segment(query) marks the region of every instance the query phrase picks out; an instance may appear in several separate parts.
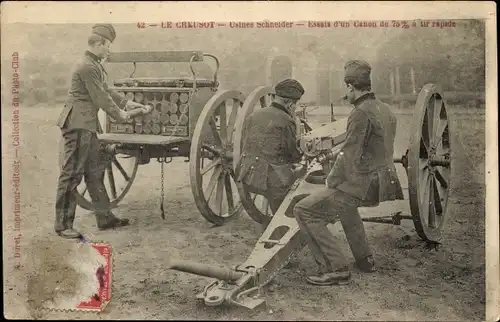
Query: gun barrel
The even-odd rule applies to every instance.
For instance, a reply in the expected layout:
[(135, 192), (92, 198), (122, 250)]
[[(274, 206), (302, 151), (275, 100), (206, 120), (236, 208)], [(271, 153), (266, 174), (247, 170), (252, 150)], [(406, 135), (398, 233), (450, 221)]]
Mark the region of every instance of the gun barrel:
[(227, 268), (221, 267), (216, 267), (211, 265), (192, 262), (190, 261), (175, 260), (170, 262), (170, 269), (203, 276), (214, 278), (221, 280), (228, 281), (235, 281), (244, 275), (244, 273), (235, 271)]

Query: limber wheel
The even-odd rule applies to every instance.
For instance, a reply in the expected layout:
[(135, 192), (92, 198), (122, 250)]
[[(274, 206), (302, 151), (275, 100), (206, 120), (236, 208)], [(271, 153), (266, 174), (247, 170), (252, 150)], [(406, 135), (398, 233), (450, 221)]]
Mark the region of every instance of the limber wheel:
[(413, 130), (410, 140), (408, 159), (409, 198), (412, 217), (417, 232), (420, 237), (431, 242), (439, 242), (442, 236), (441, 232), (444, 225), (450, 186), (451, 168), (450, 126), (447, 112), (443, 97), (434, 84), (426, 84), (419, 94), (416, 103)]
[(190, 151), (190, 179), (193, 196), (198, 209), (204, 218), (216, 225), (222, 225), (240, 214), (243, 209), (237, 190), (233, 165), (233, 151), (234, 133), (237, 116), (241, 111), (244, 99), (243, 93), (237, 91), (226, 90), (217, 93), (206, 103), (199, 117), (194, 130)]
[[(104, 178), (104, 182), (111, 204), (112, 208), (116, 207), (128, 192), (135, 178), (138, 168), (138, 160), (134, 155), (114, 154), (108, 156), (108, 161), (105, 166)], [(91, 200), (84, 178), (82, 180), (78, 186), (76, 193), (77, 203), (81, 208), (92, 211), (94, 210)], [(62, 139), (60, 143), (59, 164), (61, 169), (64, 162), (64, 144)]]

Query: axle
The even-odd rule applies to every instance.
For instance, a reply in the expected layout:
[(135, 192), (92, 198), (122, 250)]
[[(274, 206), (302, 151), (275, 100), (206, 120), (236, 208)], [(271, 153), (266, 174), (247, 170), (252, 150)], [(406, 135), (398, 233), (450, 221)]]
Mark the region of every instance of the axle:
[(450, 162), (449, 158), (443, 157), (434, 157), (430, 159), (429, 160), (429, 165), (432, 166), (437, 166), (448, 167), (450, 166)]
[(362, 218), (362, 221), (365, 222), (382, 223), (386, 224), (399, 225), (401, 224), (402, 219), (412, 219), (412, 217), (407, 215), (401, 215), (401, 212), (397, 212), (389, 216), (377, 217)]

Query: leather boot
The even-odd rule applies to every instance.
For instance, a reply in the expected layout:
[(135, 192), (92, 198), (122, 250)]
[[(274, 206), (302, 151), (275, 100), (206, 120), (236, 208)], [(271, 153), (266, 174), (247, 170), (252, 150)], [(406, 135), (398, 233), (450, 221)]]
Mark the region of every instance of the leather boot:
[(57, 234), (62, 237), (68, 239), (79, 239), (81, 235), (79, 232), (71, 228), (70, 229), (66, 229), (61, 231), (57, 231)]
[(307, 276), (306, 279), (309, 284), (321, 286), (340, 285), (344, 285), (349, 283), (351, 278), (351, 274), (348, 268), (343, 268), (337, 270), (333, 272), (329, 272), (313, 276)]
[(121, 227), (128, 226), (129, 224), (129, 219), (124, 218), (120, 218), (114, 217), (109, 221), (105, 223), (98, 226), (99, 230), (106, 230)]

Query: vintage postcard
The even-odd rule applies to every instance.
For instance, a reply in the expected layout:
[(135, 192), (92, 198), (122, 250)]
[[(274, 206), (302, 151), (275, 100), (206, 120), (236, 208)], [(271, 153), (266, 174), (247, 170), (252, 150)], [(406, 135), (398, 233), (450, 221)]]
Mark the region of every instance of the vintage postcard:
[(500, 317), (500, 293), (497, 131), (498, 126), (496, 15), (494, 2), (325, 2), (321, 1), (209, 2), (3, 2), (1, 7), (2, 199), (4, 313), (9, 319), (159, 319), (332, 320), (497, 321)]

